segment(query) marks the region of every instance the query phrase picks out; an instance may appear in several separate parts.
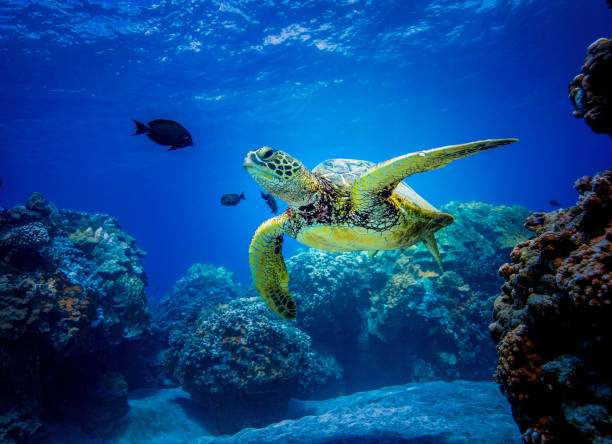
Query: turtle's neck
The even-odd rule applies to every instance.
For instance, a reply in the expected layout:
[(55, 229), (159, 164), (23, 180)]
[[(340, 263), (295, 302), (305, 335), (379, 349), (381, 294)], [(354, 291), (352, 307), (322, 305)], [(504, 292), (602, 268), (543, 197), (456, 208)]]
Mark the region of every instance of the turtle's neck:
[(322, 200), (329, 200), (330, 194), (333, 190), (334, 186), (330, 181), (315, 174), (307, 170), (306, 173), (301, 176), (299, 181), (300, 185), (300, 190), (295, 200), (289, 202), (290, 206), (299, 211), (301, 211), (307, 207), (320, 204)]
[(317, 196), (321, 187), (321, 183), (322, 179), (305, 168), (304, 168), (296, 178), (291, 185), (286, 188), (288, 204), (292, 207), (297, 208), (309, 205), (317, 200)]

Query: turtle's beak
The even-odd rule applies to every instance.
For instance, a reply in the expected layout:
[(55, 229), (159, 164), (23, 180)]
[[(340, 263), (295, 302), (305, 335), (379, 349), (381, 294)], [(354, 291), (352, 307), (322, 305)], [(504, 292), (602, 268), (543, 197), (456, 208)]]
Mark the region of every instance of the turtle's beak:
[(265, 168), (266, 164), (259, 159), (256, 154), (255, 151), (250, 151), (245, 158), (244, 161), (243, 165), (245, 169), (250, 172), (251, 169), (259, 169), (263, 167)]
[(243, 165), (247, 172), (265, 189), (267, 189), (267, 185), (266, 185), (268, 181), (273, 181), (276, 179), (265, 162), (262, 161), (257, 155), (255, 151), (250, 151), (245, 158)]

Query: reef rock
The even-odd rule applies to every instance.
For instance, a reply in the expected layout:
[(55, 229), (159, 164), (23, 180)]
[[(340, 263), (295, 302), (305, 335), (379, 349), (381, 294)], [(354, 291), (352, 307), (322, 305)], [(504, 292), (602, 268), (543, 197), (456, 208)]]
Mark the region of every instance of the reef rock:
[(333, 358), (322, 355), (312, 348), (310, 337), (292, 324), (283, 321), (270, 312), (259, 297), (237, 299), (210, 311), (203, 311), (181, 352), (174, 374), (185, 389), (208, 410), (218, 430), (234, 432), (245, 426), (261, 426), (284, 417), (289, 398), (293, 396), (312, 396), (320, 389), (340, 379), (341, 369)]
[[(25, 206), (0, 211), (0, 357), (0, 442), (22, 442), (41, 428), (40, 416), (56, 411), (59, 401), (91, 387), (107, 372), (113, 348), (149, 329), (149, 317), (144, 290), (146, 277), (139, 262), (144, 253), (135, 244), (135, 240), (123, 232), (115, 220), (106, 215), (81, 213), (57, 209), (51, 204), (47, 205), (40, 194), (34, 193)], [(54, 387), (65, 385), (66, 391), (59, 393)], [(125, 396), (119, 396), (119, 403), (127, 406)], [(112, 263), (113, 273), (107, 272)]]
[(481, 443), (516, 444), (520, 442), (520, 434), (512, 420), (508, 407), (492, 382), (455, 381), (451, 383), (435, 382), (382, 388), (323, 401), (294, 401), (291, 414), (301, 419), (283, 421), (261, 429), (246, 429), (232, 436), (224, 437), (203, 437), (193, 442), (198, 444), (219, 443), (257, 444), (262, 443), (328, 444), (339, 443)]
[(158, 360), (163, 363), (164, 377), (174, 381), (173, 374), (184, 345), (196, 328), (196, 323), (203, 311), (211, 311), (220, 304), (226, 304), (244, 294), (243, 288), (233, 280), (233, 274), (222, 267), (196, 263), (189, 268), (185, 276), (175, 283), (160, 301), (153, 313), (153, 323), (156, 341), (155, 348)]
[(573, 115), (578, 118), (583, 118), (592, 130), (597, 133), (603, 133), (612, 135), (612, 40), (601, 38), (589, 45), (587, 55), (580, 74), (576, 76), (569, 85), (569, 98), (575, 109)]
[(506, 281), (494, 305), (494, 322), (490, 326), (491, 335), (497, 344), (498, 358), (496, 378), (512, 406), (513, 414), (527, 443), (578, 442), (604, 443), (612, 441), (612, 365), (609, 356), (612, 348), (612, 169), (592, 177), (583, 177), (574, 186), (581, 196), (577, 206), (548, 213), (536, 213), (527, 219), (526, 227), (536, 234), (535, 238), (518, 244), (512, 251), (511, 262), (503, 265), (499, 271)]
[(377, 276), (368, 275), (366, 267), (368, 256), (352, 253), (335, 254), (312, 249), (307, 251), (301, 250), (287, 261), (291, 290), (298, 306), (297, 326), (310, 335), (316, 343), (334, 351), (337, 359), (342, 362), (346, 372), (345, 379), (352, 379), (353, 371), (360, 367), (356, 360), (360, 357), (357, 352), (364, 327), (365, 311), (368, 304), (369, 290)]
[(212, 308), (219, 303), (226, 303), (242, 295), (243, 291), (242, 287), (233, 281), (233, 274), (222, 267), (215, 267), (208, 264), (204, 265), (197, 263), (189, 268), (185, 276), (175, 283), (171, 289), (163, 297), (153, 314), (153, 319), (156, 329), (166, 334), (172, 331), (190, 329), (200, 315), (201, 309)]

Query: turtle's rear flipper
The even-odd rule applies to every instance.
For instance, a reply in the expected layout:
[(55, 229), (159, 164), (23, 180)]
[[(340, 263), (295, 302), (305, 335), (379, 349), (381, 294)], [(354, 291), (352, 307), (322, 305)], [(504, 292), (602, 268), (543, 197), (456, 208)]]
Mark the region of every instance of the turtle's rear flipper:
[(454, 160), (482, 151), (516, 142), (518, 139), (493, 139), (436, 148), (424, 151), (415, 152), (394, 158), (373, 167), (355, 181), (351, 190), (351, 198), (355, 207), (359, 211), (365, 212), (380, 203), (380, 195), (387, 195), (404, 179), (414, 174), (439, 168), (444, 166)]
[(436, 261), (440, 269), (441, 273), (443, 270), (441, 258), (437, 244), (434, 234), (431, 234), (423, 240), (423, 244), (427, 247), (428, 251), (432, 254)]
[(266, 221), (259, 226), (251, 242), (249, 250), (249, 257), (252, 280), (255, 286), (271, 310), (286, 319), (291, 320), (295, 319), (297, 314), (295, 302), (288, 289), (289, 278), (282, 255), (282, 244), (284, 232), (283, 226), (286, 218), (283, 214)]

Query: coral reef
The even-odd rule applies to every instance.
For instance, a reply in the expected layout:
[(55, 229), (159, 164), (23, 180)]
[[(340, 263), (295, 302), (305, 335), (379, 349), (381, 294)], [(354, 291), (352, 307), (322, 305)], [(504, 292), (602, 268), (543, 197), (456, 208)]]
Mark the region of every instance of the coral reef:
[(504, 264), (499, 271), (506, 281), (494, 305), (494, 322), (490, 326), (491, 336), (497, 344), (498, 360), (496, 379), (512, 406), (513, 414), (527, 443), (573, 442), (603, 443), (612, 441), (612, 365), (608, 359), (612, 344), (612, 277), (612, 170), (576, 181), (575, 187), (581, 198), (575, 207), (548, 213), (536, 213), (527, 219), (526, 227), (536, 234), (535, 238), (518, 244), (511, 253), (512, 263)]
[(368, 288), (377, 277), (362, 272), (368, 257), (352, 253), (332, 254), (319, 250), (312, 249), (308, 251), (300, 250), (287, 261), (288, 272), (291, 277), (290, 285), (299, 310), (297, 319), (298, 327), (309, 334), (315, 341), (333, 349), (340, 360), (348, 364), (355, 348), (363, 325), (364, 311), (368, 301)]
[(489, 379), (495, 368), (495, 350), (488, 337), (487, 326), (490, 321), (490, 307), (503, 280), (496, 276), (497, 269), (506, 260), (513, 245), (532, 236), (522, 225), (530, 212), (522, 207), (495, 206), (479, 202), (461, 203), (452, 202), (441, 207), (442, 211), (454, 214), (456, 222), (437, 234), (445, 270), (441, 275), (437, 264), (424, 246), (416, 246), (403, 251), (384, 251), (372, 258), (365, 253), (350, 253), (336, 254), (313, 250), (300, 252), (286, 262), (291, 279), (290, 287), (298, 306), (298, 326), (309, 334), (317, 344), (332, 351), (345, 370), (345, 380), (351, 389), (363, 389), (410, 380), (452, 379), (456, 378)]
[[(87, 388), (110, 370), (105, 362), (115, 347), (148, 330), (149, 316), (144, 289), (147, 278), (139, 262), (144, 253), (136, 245), (134, 239), (123, 232), (115, 220), (106, 215), (81, 213), (57, 209), (38, 193), (34, 193), (24, 205), (0, 212), (0, 352), (2, 359), (0, 366), (0, 425), (0, 440), (7, 442), (26, 440), (40, 428), (40, 418), (58, 406), (54, 402), (71, 395), (76, 380), (85, 381), (79, 390)], [(56, 393), (62, 398), (54, 398), (53, 384), (59, 384), (60, 379), (71, 381), (65, 393)], [(118, 401), (126, 406), (125, 395)], [(66, 374), (60, 374), (57, 368), (63, 368)]]
[(183, 387), (209, 411), (218, 430), (223, 432), (236, 431), (246, 426), (261, 426), (284, 417), (289, 398), (293, 396), (312, 396), (319, 389), (340, 378), (342, 371), (333, 358), (324, 356), (312, 348), (310, 337), (292, 325), (281, 320), (271, 314), (259, 297), (236, 299), (211, 311), (203, 311), (193, 331), (184, 345), (174, 373)]
[(177, 281), (161, 300), (153, 313), (153, 326), (157, 342), (154, 347), (159, 360), (163, 363), (164, 377), (173, 381), (173, 373), (185, 343), (196, 328), (196, 323), (203, 311), (210, 311), (220, 304), (224, 304), (243, 295), (244, 291), (241, 286), (233, 281), (232, 273), (221, 267), (196, 263), (189, 268), (185, 276)]
[(612, 135), (612, 40), (601, 38), (591, 44), (587, 50), (587, 55), (580, 74), (575, 77), (569, 85), (569, 98), (575, 109), (573, 115), (578, 118), (583, 118), (592, 130), (597, 133), (603, 133)]
[(283, 418), (289, 398), (296, 395), (311, 396), (340, 379), (341, 370), (333, 358), (323, 356), (312, 348), (310, 337), (292, 324), (287, 324), (270, 313), (258, 296), (247, 297), (256, 293), (244, 289), (233, 281), (232, 274), (222, 267), (194, 264), (161, 300), (153, 315), (154, 327), (161, 345), (157, 354), (162, 357), (168, 378), (179, 382), (208, 413), (215, 429), (225, 432), (234, 432), (245, 426), (264, 425)]
[(233, 274), (222, 267), (215, 267), (208, 264), (204, 265), (197, 263), (189, 268), (185, 276), (175, 283), (171, 289), (165, 294), (153, 314), (153, 321), (157, 329), (165, 334), (178, 330), (182, 331), (190, 329), (198, 318), (202, 309), (211, 308), (218, 304), (227, 302), (242, 295), (243, 289), (233, 281)]

